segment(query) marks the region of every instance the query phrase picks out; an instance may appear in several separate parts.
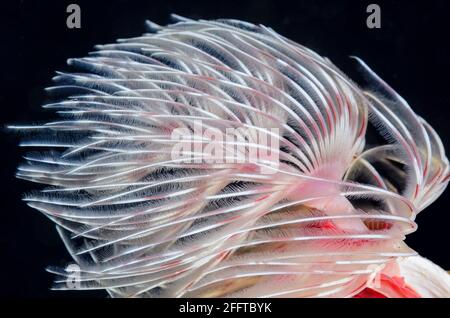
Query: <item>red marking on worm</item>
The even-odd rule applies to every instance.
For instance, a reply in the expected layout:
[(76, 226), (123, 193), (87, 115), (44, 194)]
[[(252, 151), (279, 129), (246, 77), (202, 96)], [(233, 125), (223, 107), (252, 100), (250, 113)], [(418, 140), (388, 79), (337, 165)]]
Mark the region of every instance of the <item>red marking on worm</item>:
[(328, 127), (331, 127), (331, 120), (330, 116), (328, 112), (326, 112), (326, 116), (327, 122)]
[(359, 293), (356, 295), (352, 297), (354, 298), (387, 298), (387, 297), (380, 293), (370, 288), (366, 288)]
[(221, 261), (227, 257), (230, 253), (230, 251), (224, 251), (220, 253), (219, 253), (217, 257), (219, 261)]
[(448, 174), (447, 175), (443, 180), (443, 182), (445, 182), (449, 180), (450, 178), (450, 173)]
[(425, 161), (425, 165), (423, 173), (423, 177), (425, 177), (428, 171), (428, 161)]
[(336, 227), (332, 221), (328, 220), (324, 221), (322, 221), (315, 223), (311, 223), (307, 225), (308, 228), (312, 228), (329, 229), (336, 229)]
[(228, 223), (234, 220), (239, 218), (240, 217), (238, 214), (237, 216), (233, 216), (222, 221), (221, 223), (224, 224)]
[(414, 198), (416, 198), (418, 194), (419, 188), (418, 184), (416, 184), (414, 196)]
[(367, 125), (367, 122), (364, 118), (363, 123), (364, 124), (362, 124), (358, 133), (358, 138), (362, 136), (365, 129)]
[(165, 268), (164, 269), (176, 266), (177, 265), (182, 261), (178, 260), (175, 260), (173, 261), (172, 261), (165, 265), (161, 266), (161, 268)]
[(262, 196), (262, 197), (255, 200), (255, 202), (258, 202), (263, 200), (267, 198), (268, 197), (270, 196), (268, 195), (264, 195), (266, 196)]
[(245, 172), (258, 172), (258, 167), (254, 164), (243, 164), (239, 169), (240, 171)]
[[(380, 274), (380, 284), (383, 286), (389, 288), (387, 289), (395, 291), (396, 295), (392, 295), (395, 297), (404, 298), (421, 298), (421, 296), (411, 288), (407, 285), (403, 277), (397, 276), (392, 277), (384, 274)], [(386, 296), (372, 288), (366, 288), (353, 297), (355, 298), (387, 298)]]

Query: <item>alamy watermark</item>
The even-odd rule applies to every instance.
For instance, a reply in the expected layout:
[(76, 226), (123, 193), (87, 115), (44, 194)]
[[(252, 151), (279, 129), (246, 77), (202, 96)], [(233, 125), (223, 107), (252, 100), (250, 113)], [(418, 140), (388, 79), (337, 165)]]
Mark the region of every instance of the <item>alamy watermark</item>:
[[(66, 20), (66, 24), (69, 29), (81, 29), (81, 9), (79, 5), (74, 3), (68, 5), (66, 9), (66, 13), (69, 13)], [(366, 9), (366, 13), (370, 13), (369, 14), (366, 20), (366, 24), (369, 29), (377, 29), (381, 28), (381, 7), (377, 4), (373, 3), (368, 5)]]
[(69, 289), (80, 289), (81, 285), (80, 281), (81, 275), (81, 270), (78, 264), (70, 264), (65, 268), (66, 274), (67, 272), (66, 283), (66, 287)]
[(381, 9), (379, 5), (377, 4), (370, 4), (367, 6), (366, 13), (370, 13), (366, 20), (366, 24), (369, 29), (372, 29), (377, 28), (377, 29), (381, 28)]
[(81, 9), (79, 5), (77, 4), (69, 4), (66, 9), (66, 13), (70, 13), (67, 18), (66, 20), (66, 24), (69, 29), (75, 29), (73, 28), (80, 29), (81, 27)]
[(276, 172), (279, 165), (279, 143), (280, 137), (279, 128), (235, 127), (221, 129), (209, 126), (205, 126), (201, 120), (194, 121), (192, 127), (183, 127), (177, 128), (172, 131), (171, 138), (173, 145), (171, 152), (171, 159), (175, 162), (190, 164), (205, 164), (221, 166), (225, 167), (234, 164), (249, 164), (254, 169), (263, 174), (271, 174)]

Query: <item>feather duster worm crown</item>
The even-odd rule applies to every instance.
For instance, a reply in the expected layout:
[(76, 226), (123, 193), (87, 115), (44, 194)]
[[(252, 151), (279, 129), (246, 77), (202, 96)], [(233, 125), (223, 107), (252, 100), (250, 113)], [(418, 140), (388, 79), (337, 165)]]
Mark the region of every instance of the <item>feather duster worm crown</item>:
[[(392, 279), (401, 259), (415, 255), (403, 242), (405, 235), (416, 229), (415, 216), (442, 193), (448, 183), (449, 169), (441, 141), (431, 127), (411, 110), (407, 103), (361, 61), (361, 66), (378, 90), (361, 89), (328, 60), (266, 27), (234, 20), (198, 21), (178, 18), (179, 22), (164, 27), (148, 22), (149, 34), (98, 47), (89, 57), (68, 60), (78, 73), (60, 73), (54, 78), (56, 85), (47, 89), (60, 98), (43, 107), (56, 110), (61, 119), (43, 125), (19, 127), (34, 132), (21, 145), (45, 149), (26, 156), (26, 163), (19, 167), (17, 177), (49, 186), (25, 197), (25, 201), (53, 221), (79, 271), (76, 282), (80, 289), (104, 289), (113, 297), (275, 297), (348, 297), (359, 295), (369, 288), (386, 296), (415, 295), (413, 289), (406, 286), (402, 289)], [(238, 142), (226, 138), (216, 139), (205, 133), (206, 128), (228, 137), (230, 128), (251, 130), (271, 136), (273, 159), (258, 155), (250, 160), (241, 160), (250, 149), (263, 150), (264, 144), (252, 134), (242, 135), (240, 140), (250, 146), (235, 152), (226, 151), (227, 160), (193, 160), (206, 149), (181, 151), (189, 157), (174, 158), (173, 150), (181, 141), (173, 138), (174, 131), (181, 129), (187, 134), (183, 146), (199, 143), (204, 146), (213, 144), (216, 150), (233, 148)], [(48, 268), (59, 276), (54, 288), (69, 289), (65, 269)], [(379, 282), (389, 280), (389, 288)], [(371, 142), (368, 135), (379, 135)], [(203, 129), (194, 129), (199, 122)]]

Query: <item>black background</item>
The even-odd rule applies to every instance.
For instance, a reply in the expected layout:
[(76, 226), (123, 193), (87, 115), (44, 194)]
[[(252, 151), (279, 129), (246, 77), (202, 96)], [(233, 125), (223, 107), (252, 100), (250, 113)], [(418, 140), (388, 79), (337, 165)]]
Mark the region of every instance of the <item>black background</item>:
[[(426, 1), (414, 3), (410, 1), (273, 1), (265, 0), (243, 1), (123, 1), (61, 1), (24, 1), (2, 1), (0, 8), (0, 75), (1, 79), (0, 102), (1, 125), (38, 122), (53, 117), (39, 107), (47, 100), (43, 88), (50, 85), (55, 70), (67, 70), (65, 63), (67, 58), (84, 56), (97, 44), (109, 43), (121, 38), (136, 36), (145, 32), (144, 21), (149, 19), (159, 24), (170, 23), (169, 13), (173, 13), (192, 18), (212, 19), (217, 18), (233, 18), (263, 24), (327, 57), (352, 77), (355, 72), (347, 56), (355, 55), (361, 58), (408, 101), (415, 111), (427, 120), (441, 136), (446, 150), (450, 149), (449, 98), (450, 52), (450, 1)], [(104, 292), (58, 292), (49, 290), (53, 276), (43, 271), (47, 265), (65, 265), (70, 259), (50, 221), (21, 202), (21, 195), (36, 186), (14, 178), (14, 172), (24, 152), (16, 146), (20, 138), (4, 128), (1, 134), (0, 209), (0, 296), (17, 297), (44, 297), (105, 296)], [(431, 206), (418, 216), (419, 230), (407, 237), (407, 243), (417, 251), (446, 269), (450, 269), (449, 245), (449, 202), (448, 190)], [(366, 25), (366, 8), (371, 2), (381, 5), (382, 29), (368, 29)], [(81, 29), (67, 29), (66, 24), (66, 6), (75, 2), (81, 6)]]

